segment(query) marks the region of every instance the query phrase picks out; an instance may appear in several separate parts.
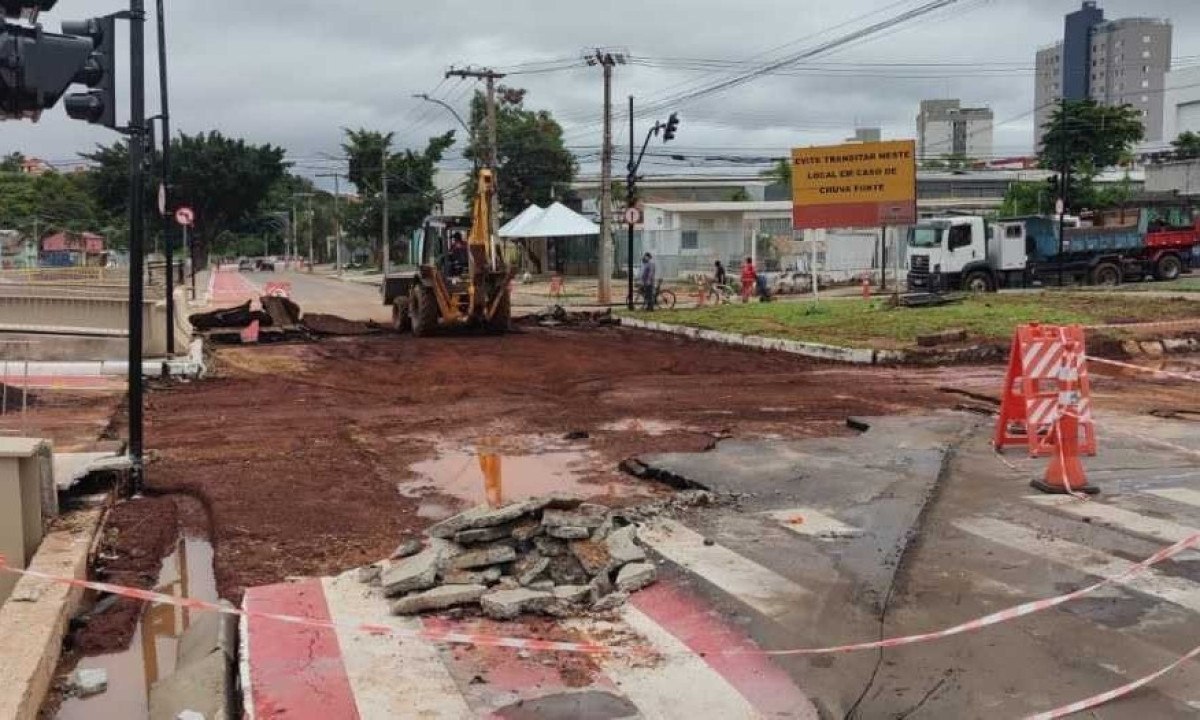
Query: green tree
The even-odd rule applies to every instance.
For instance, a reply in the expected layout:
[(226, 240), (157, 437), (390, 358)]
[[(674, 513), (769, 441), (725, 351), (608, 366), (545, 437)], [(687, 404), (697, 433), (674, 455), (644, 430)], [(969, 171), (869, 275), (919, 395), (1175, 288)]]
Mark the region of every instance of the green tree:
[(1172, 144), (1176, 158), (1181, 159), (1191, 159), (1200, 158), (1200, 134), (1190, 131), (1186, 131), (1173, 140)]
[(1039, 162), (1044, 169), (1061, 170), (1065, 163), (1073, 176), (1069, 189), (1069, 209), (1076, 210), (1089, 207), (1089, 201), (1096, 199), (1092, 180), (1105, 169), (1119, 164), (1127, 157), (1133, 145), (1144, 138), (1144, 129), (1139, 112), (1129, 105), (1113, 107), (1088, 100), (1068, 101), (1055, 110), (1051, 118), (1044, 126), (1045, 132), (1039, 154)]
[(1049, 184), (1042, 182), (1015, 182), (1009, 185), (1002, 205), (999, 211), (1000, 217), (1016, 217), (1030, 215), (1048, 214), (1053, 212), (1056, 199)]
[[(498, 195), (502, 212), (510, 216), (519, 213), (532, 203), (546, 205), (556, 200), (566, 200), (555, 188), (571, 185), (577, 170), (574, 158), (564, 145), (562, 128), (547, 110), (527, 110), (524, 105), (526, 90), (501, 86), (497, 92)], [(488, 150), (485, 96), (477, 92), (472, 102), (470, 124), (472, 140), (463, 155), (482, 166), (486, 165)], [(472, 177), (464, 193), (470, 200), (475, 194), (477, 178)]]
[(37, 176), (8, 173), (0, 174), (0, 228), (16, 229), (36, 239), (57, 231), (81, 232), (88, 231), (108, 234), (106, 225), (82, 178), (73, 174), (48, 172)]
[(397, 240), (406, 237), (420, 226), (442, 199), (435, 183), (438, 164), (455, 142), (454, 131), (430, 139), (424, 150), (418, 152), (408, 149), (398, 153), (392, 152), (393, 134), (363, 129), (354, 130), (346, 129), (343, 147), (349, 162), (349, 178), (359, 194), (361, 203), (346, 214), (351, 237), (378, 238), (382, 235), (382, 161), (386, 154), (389, 184), (388, 193), (389, 241), (393, 250), (397, 250)]
[(752, 200), (751, 196), (745, 188), (736, 188), (727, 195), (726, 200), (730, 202), (747, 202)]
[(793, 165), (790, 159), (786, 158), (778, 158), (770, 169), (762, 172), (761, 177), (770, 180), (775, 184), (783, 186), (787, 188), (789, 194), (791, 193), (793, 185)]
[(21, 172), (26, 158), (21, 152), (12, 152), (0, 159), (0, 172)]
[[(215, 131), (191, 136), (182, 135), (172, 141), (173, 163), (173, 204), (191, 206), (196, 212), (193, 248), (195, 262), (204, 265), (216, 239), (227, 232), (235, 232), (263, 213), (265, 201), (274, 184), (287, 173), (283, 149), (269, 145), (251, 145), (240, 139), (228, 138)], [(128, 148), (125, 142), (119, 142), (82, 156), (94, 163), (85, 181), (93, 197), (113, 223), (126, 215), (128, 204)], [(148, 175), (144, 191), (148, 209), (153, 207), (157, 181)], [(151, 153), (150, 163), (157, 164), (158, 155)]]

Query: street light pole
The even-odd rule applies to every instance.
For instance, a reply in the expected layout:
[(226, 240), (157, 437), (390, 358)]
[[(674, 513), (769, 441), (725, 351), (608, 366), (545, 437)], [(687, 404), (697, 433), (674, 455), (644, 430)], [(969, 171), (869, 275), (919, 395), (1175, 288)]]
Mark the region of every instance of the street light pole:
[(130, 37), (131, 69), (130, 73), (129, 170), (129, 250), (130, 258), (128, 324), (128, 363), (127, 373), (128, 389), (129, 453), (132, 463), (132, 478), (135, 492), (140, 492), (144, 486), (143, 383), (144, 244), (145, 227), (144, 204), (144, 161), (146, 132), (145, 101), (145, 11), (144, 0), (130, 0)]

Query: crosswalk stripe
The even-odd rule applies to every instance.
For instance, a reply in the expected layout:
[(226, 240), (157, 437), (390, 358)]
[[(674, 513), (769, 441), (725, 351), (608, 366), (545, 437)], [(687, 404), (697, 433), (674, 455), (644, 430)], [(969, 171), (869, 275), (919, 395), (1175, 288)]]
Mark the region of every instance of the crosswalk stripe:
[(724, 592), (745, 603), (762, 614), (772, 618), (777, 618), (795, 610), (796, 603), (810, 594), (808, 590), (745, 557), (719, 545), (706, 545), (703, 537), (685, 526), (672, 520), (661, 520), (645, 526), (638, 536), (663, 557), (715, 585)]
[[(400, 643), (392, 636), (367, 634), (340, 629), (337, 633), (341, 656), (359, 714), (363, 719), (406, 717), (454, 720), (474, 716), (433, 644), (409, 638)], [(369, 592), (349, 574), (337, 578), (327, 578), (322, 581), (333, 622), (352, 624), (364, 622), (389, 625), (410, 630), (421, 630), (420, 620), (392, 617), (381, 619), (384, 601), (375, 591)]]
[(1085, 517), (1105, 523), (1134, 534), (1172, 543), (1179, 542), (1197, 533), (1200, 529), (1188, 527), (1171, 521), (1151, 517), (1100, 502), (1082, 502), (1074, 498), (1055, 496), (1029, 496), (1028, 500), (1037, 505), (1053, 509), (1077, 517)]
[(774, 520), (790, 531), (801, 535), (823, 540), (831, 540), (861, 535), (862, 531), (811, 508), (797, 508), (795, 509), (766, 512), (761, 514)]
[(1147, 490), (1148, 494), (1169, 500), (1177, 503), (1200, 507), (1200, 491), (1197, 491), (1185, 488), (1168, 488), (1164, 489)]
[[(1135, 563), (1065, 540), (1047, 539), (1031, 529), (994, 518), (976, 517), (954, 521), (954, 525), (961, 530), (994, 543), (1074, 569), (1086, 574), (1104, 578), (1118, 576), (1132, 569)], [(1138, 575), (1116, 583), (1133, 590), (1172, 603), (1196, 612), (1200, 612), (1200, 584), (1166, 575), (1150, 569)]]
[(618, 655), (600, 656), (599, 661), (606, 675), (610, 677), (623, 695), (638, 708), (641, 717), (651, 720), (675, 718), (764, 718), (762, 714), (718, 673), (680, 641), (635, 607), (627, 605), (622, 611), (621, 624), (588, 623), (590, 633), (606, 633), (605, 628), (633, 630), (662, 656), (651, 662)]

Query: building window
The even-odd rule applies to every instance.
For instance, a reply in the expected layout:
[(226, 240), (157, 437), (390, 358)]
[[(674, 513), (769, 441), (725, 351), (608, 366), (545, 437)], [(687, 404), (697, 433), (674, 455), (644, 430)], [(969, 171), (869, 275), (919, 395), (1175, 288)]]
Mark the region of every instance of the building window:
[(1144, 51), (1143, 50), (1142, 57), (1143, 59), (1147, 59), (1151, 58), (1151, 52), (1148, 50)]
[(1143, 37), (1143, 43), (1146, 44), (1150, 44), (1151, 42), (1151, 37), (1148, 35), (1144, 36)]
[(1141, 83), (1141, 87), (1144, 88), (1149, 88), (1150, 82), (1149, 84), (1149, 80), (1142, 80)]
[(1143, 67), (1142, 65), (1142, 73), (1146, 76), (1149, 72), (1150, 68), (1148, 65), (1144, 65)]
[(1141, 103), (1145, 104), (1149, 102), (1149, 96), (1145, 95), (1141, 95)]
[(683, 231), (681, 235), (681, 250), (699, 250), (699, 240), (697, 231)]

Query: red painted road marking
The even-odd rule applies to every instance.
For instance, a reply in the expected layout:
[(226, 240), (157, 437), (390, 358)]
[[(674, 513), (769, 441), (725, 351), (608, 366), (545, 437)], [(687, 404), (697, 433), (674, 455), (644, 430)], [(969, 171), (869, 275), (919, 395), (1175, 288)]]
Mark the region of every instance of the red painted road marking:
[(213, 276), (211, 303), (242, 303), (248, 300), (257, 299), (260, 295), (259, 288), (235, 271), (216, 271)]
[[(666, 581), (661, 581), (633, 595), (631, 604), (669, 632), (700, 657), (766, 717), (799, 717), (804, 715), (804, 709), (813, 707), (808, 697), (794, 684), (789, 676), (759, 652), (759, 648), (744, 633), (721, 618), (715, 609), (698, 597)], [(813, 709), (812, 717), (818, 717)]]
[[(336, 633), (332, 628), (308, 627), (251, 617), (248, 622), (249, 669), (254, 715), (258, 720), (356, 720), (359, 716), (353, 692), (344, 665)], [(315, 580), (247, 589), (243, 603), (245, 610), (302, 616), (329, 622), (330, 614), (321, 582)]]

